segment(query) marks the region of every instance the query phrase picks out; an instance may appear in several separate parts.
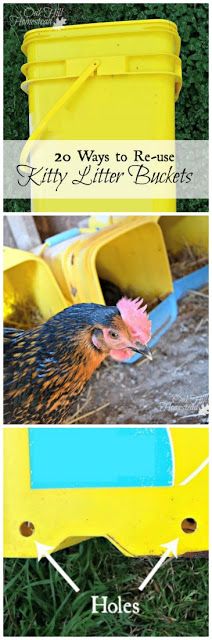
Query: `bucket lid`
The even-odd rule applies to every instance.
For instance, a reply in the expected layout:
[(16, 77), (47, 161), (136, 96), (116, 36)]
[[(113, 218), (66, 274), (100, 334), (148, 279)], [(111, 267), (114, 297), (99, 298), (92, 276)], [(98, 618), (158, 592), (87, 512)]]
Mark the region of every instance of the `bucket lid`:
[(119, 33), (133, 30), (134, 32), (143, 31), (166, 31), (171, 32), (175, 35), (177, 44), (177, 55), (179, 55), (180, 47), (180, 38), (178, 33), (177, 26), (174, 22), (162, 19), (156, 19), (152, 20), (141, 20), (95, 23), (71, 25), (59, 27), (50, 27), (30, 30), (25, 34), (23, 43), (21, 49), (27, 57), (27, 49), (28, 45), (42, 38), (41, 40), (48, 39), (74, 36), (72, 37), (82, 36), (82, 31), (84, 36), (99, 35), (108, 35), (111, 30), (113, 30), (117, 33)]

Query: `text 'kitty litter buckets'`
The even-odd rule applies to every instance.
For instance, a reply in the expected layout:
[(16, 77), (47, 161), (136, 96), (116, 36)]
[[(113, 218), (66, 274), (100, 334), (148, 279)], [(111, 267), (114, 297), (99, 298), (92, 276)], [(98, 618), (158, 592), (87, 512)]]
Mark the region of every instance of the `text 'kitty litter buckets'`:
[[(25, 34), (22, 50), (28, 62), (21, 67), (26, 79), (22, 84), (22, 89), (28, 94), (29, 104), (29, 116), (31, 135), (23, 153), (26, 158), (30, 140), (175, 140), (175, 102), (179, 95), (182, 83), (181, 61), (179, 57), (181, 41), (175, 23), (165, 20), (150, 20), (74, 25), (57, 28), (44, 28), (32, 30)], [(32, 211), (121, 211), (176, 211), (176, 199), (109, 199), (105, 201), (98, 199), (36, 199), (32, 204)]]

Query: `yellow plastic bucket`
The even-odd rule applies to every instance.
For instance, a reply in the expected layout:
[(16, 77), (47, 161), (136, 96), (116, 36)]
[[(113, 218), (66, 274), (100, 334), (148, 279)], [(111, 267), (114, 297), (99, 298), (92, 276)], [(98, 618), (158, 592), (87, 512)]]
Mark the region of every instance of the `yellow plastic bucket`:
[[(22, 83), (22, 89), (29, 94), (30, 139), (67, 140), (173, 140), (175, 136), (175, 101), (178, 97), (182, 85), (181, 62), (179, 58), (180, 46), (180, 38), (175, 23), (165, 20), (134, 21), (88, 24), (55, 28), (43, 28), (30, 31), (25, 34), (22, 50), (27, 58), (27, 63), (22, 66), (22, 70), (26, 77), (26, 81)], [(33, 204), (34, 211), (175, 211), (175, 200), (110, 200), (106, 202), (102, 200), (37, 200)]]
[[(89, 216), (88, 221), (88, 228), (91, 230), (95, 231), (108, 226), (114, 224), (121, 222), (123, 220), (130, 220), (132, 221), (138, 219), (138, 216), (115, 215), (111, 214), (101, 214), (99, 215), (93, 215)], [(159, 216), (152, 216), (153, 220), (157, 220)]]
[(174, 255), (180, 252), (186, 246), (194, 250), (196, 255), (208, 255), (208, 216), (185, 216), (160, 216), (159, 222), (164, 238), (167, 249), (169, 251)]
[(100, 279), (110, 282), (119, 288), (122, 293), (132, 297), (142, 296), (146, 303), (164, 299), (173, 290), (171, 274), (162, 232), (154, 217), (148, 216), (142, 216), (135, 220), (123, 219), (118, 223), (102, 229), (95, 233), (82, 234), (70, 241), (55, 247), (44, 249), (43, 256), (52, 270), (65, 297), (75, 303), (90, 302), (104, 304), (105, 302), (101, 286)]
[[(163, 215), (159, 216), (154, 216), (153, 219), (159, 222), (164, 238), (167, 250), (171, 252), (174, 255), (178, 253), (186, 246), (187, 246), (194, 250), (196, 255), (208, 254), (208, 230), (209, 225), (208, 216), (192, 216), (184, 215), (168, 216)], [(90, 216), (88, 222), (89, 229), (94, 231), (122, 221), (123, 220), (138, 220), (138, 216), (124, 216), (104, 215)]]
[[(113, 484), (109, 459), (107, 467), (108, 486), (89, 484), (90, 471), (95, 465), (91, 465), (89, 455), (86, 460), (86, 482), (68, 481), (65, 487), (57, 473), (60, 467), (71, 469), (70, 456), (68, 465), (64, 463), (64, 455), (59, 458), (54, 466), (55, 471), (54, 482), (50, 482), (48, 468), (52, 458), (50, 450), (57, 431), (59, 437), (58, 444), (64, 440), (65, 457), (74, 450), (78, 457), (86, 442), (92, 429), (82, 428), (77, 430), (80, 446), (77, 452), (74, 446), (74, 429), (44, 429), (8, 428), (4, 429), (4, 556), (25, 558), (36, 557), (36, 549), (35, 540), (51, 547), (53, 551), (75, 544), (81, 540), (91, 537), (104, 536), (126, 556), (161, 555), (165, 551), (160, 545), (179, 537), (178, 553), (205, 551), (208, 547), (208, 428), (172, 428), (166, 428), (172, 450), (172, 484), (144, 486), (144, 454), (139, 443), (142, 435), (143, 428), (130, 429), (130, 436), (126, 443), (128, 454), (125, 458), (124, 475), (128, 478), (124, 487), (121, 483), (122, 476), (117, 473)], [(35, 487), (33, 465), (42, 465), (45, 452), (41, 444), (37, 455), (32, 456), (33, 438), (38, 436), (43, 440), (45, 430), (49, 447), (45, 456), (45, 484)], [(134, 476), (127, 476), (128, 462), (132, 452), (131, 445), (133, 439), (139, 455), (140, 475), (139, 487), (132, 482)], [(91, 449), (91, 457), (105, 455), (105, 449), (98, 446), (99, 433), (106, 431), (107, 439), (111, 437), (112, 429), (93, 429), (97, 445)], [(122, 442), (126, 435), (126, 429), (118, 428), (116, 450), (110, 450), (113, 458), (117, 451), (118, 467), (123, 460), (122, 451)], [(155, 449), (155, 467), (159, 466), (160, 459), (165, 470), (170, 465), (170, 457), (164, 455), (161, 449)], [(183, 523), (192, 521), (197, 524), (195, 530), (183, 528)], [(148, 428), (151, 438), (159, 429)], [(81, 464), (77, 476), (85, 476)], [(146, 457), (148, 462), (152, 455)], [(28, 528), (28, 532), (24, 527), (24, 523)]]
[(62, 293), (51, 271), (46, 263), (40, 258), (29, 252), (19, 250), (5, 247), (4, 252), (4, 319), (5, 323), (15, 327), (26, 328), (35, 324), (40, 324), (69, 305)]

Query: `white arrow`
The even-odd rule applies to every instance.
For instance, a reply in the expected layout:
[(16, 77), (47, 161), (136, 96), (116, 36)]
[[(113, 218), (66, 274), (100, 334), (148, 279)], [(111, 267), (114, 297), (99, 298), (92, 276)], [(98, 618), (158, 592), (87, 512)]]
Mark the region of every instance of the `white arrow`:
[(141, 590), (142, 592), (152, 578), (162, 565), (167, 558), (169, 557), (170, 553), (174, 555), (177, 559), (177, 550), (179, 539), (180, 538), (177, 538), (167, 543), (162, 544), (159, 546), (167, 548), (166, 549), (166, 550), (153, 568), (148, 575), (144, 580), (139, 587), (140, 592)]
[(75, 592), (79, 592), (80, 590), (79, 588), (74, 582), (65, 572), (52, 557), (49, 553), (53, 548), (53, 547), (48, 546), (35, 541), (36, 548), (37, 550), (38, 562), (40, 561), (42, 557), (45, 557), (67, 582), (72, 588)]

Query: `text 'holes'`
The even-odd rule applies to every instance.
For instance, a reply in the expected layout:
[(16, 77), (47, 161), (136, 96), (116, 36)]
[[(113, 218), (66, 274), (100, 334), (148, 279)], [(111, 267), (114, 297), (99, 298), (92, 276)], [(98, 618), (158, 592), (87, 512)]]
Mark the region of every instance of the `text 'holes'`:
[(32, 536), (35, 530), (34, 524), (28, 521), (24, 521), (20, 526), (20, 531), (21, 535), (25, 537), (29, 537)]
[(197, 524), (196, 520), (190, 517), (186, 517), (181, 523), (181, 527), (184, 532), (185, 533), (190, 534), (194, 532), (197, 528)]

